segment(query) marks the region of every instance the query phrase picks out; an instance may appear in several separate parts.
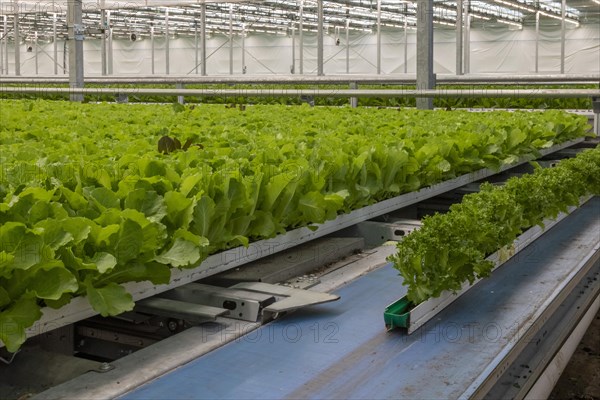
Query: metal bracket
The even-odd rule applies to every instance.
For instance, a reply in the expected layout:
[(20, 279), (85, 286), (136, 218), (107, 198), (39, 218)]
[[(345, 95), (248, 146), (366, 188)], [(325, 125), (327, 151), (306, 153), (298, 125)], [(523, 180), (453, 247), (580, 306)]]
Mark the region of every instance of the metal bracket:
[(107, 362), (103, 362), (99, 364), (97, 368), (90, 370), (92, 371), (101, 373), (105, 373), (114, 369), (115, 369), (115, 366), (114, 365)]
[(307, 306), (338, 300), (339, 296), (326, 293), (315, 292), (291, 287), (260, 282), (242, 282), (227, 288), (197, 283), (191, 283), (162, 294), (162, 297), (180, 302), (188, 302), (222, 308), (230, 311), (226, 317), (254, 322), (259, 321), (263, 322), (275, 318), (282, 313)]
[(239, 289), (276, 296), (279, 300), (265, 307), (262, 313), (263, 321), (275, 318), (282, 313), (295, 310), (304, 307), (338, 300), (340, 296), (327, 293), (323, 293), (300, 289), (293, 288), (286, 286), (257, 282), (245, 282), (234, 285), (230, 288)]
[(261, 294), (233, 288), (227, 288), (197, 283), (190, 283), (163, 294), (160, 296), (169, 299), (221, 308), (229, 311), (227, 317), (254, 322), (258, 321), (261, 315), (263, 308), (275, 302), (275, 298), (271, 295), (265, 294)]
[(73, 25), (74, 35), (74, 40), (82, 41), (84, 38), (85, 30), (84, 25), (80, 24), (75, 24)]
[(420, 228), (421, 224), (420, 220), (404, 219), (399, 219), (389, 222), (365, 221), (357, 224), (357, 228), (359, 235), (363, 237), (367, 245), (378, 245), (387, 241), (401, 241), (403, 237), (415, 230)]
[(134, 311), (152, 314), (165, 317), (176, 318), (195, 323), (201, 323), (216, 319), (217, 316), (225, 315), (229, 313), (228, 309), (214, 307), (164, 298), (152, 297), (137, 302)]

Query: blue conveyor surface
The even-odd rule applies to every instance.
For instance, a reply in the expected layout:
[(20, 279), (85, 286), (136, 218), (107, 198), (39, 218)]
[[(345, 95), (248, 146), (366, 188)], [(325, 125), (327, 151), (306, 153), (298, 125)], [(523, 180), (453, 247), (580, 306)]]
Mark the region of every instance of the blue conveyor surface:
[(268, 399), (290, 398), (367, 399), (399, 398), (416, 399), (447, 399), (468, 396), (474, 385), (516, 342), (520, 327), (532, 318), (569, 275), (576, 264), (597, 245), (600, 234), (600, 199), (596, 197), (545, 234), (534, 244), (494, 272), (493, 278), (483, 280), (417, 331), (409, 336), (398, 330), (386, 333), (383, 321), (383, 311), (386, 306), (406, 293), (397, 271), (388, 265), (358, 279), (337, 291), (342, 300), (299, 311), (264, 326), (163, 376), (125, 395), (122, 399)]

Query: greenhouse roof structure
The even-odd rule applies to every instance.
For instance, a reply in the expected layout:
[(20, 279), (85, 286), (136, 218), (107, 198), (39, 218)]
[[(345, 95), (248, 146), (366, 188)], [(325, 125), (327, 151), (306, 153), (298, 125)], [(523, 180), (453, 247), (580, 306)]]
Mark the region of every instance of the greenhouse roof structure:
[[(87, 37), (100, 37), (110, 25), (113, 36), (143, 38), (151, 35), (196, 36), (201, 23), (200, 14), (205, 12), (206, 34), (222, 33), (240, 35), (252, 32), (287, 35), (296, 30), (307, 32), (316, 32), (318, 23), (318, 0), (275, 0), (218, 2), (207, 0), (133, 0), (123, 1), (101, 0), (82, 0), (83, 23)], [(519, 29), (526, 25), (545, 24), (561, 24), (563, 15), (561, 2), (549, 0), (473, 0), (468, 2), (440, 1), (434, 2), (434, 23), (439, 28), (453, 29), (456, 24), (458, 10), (463, 9), (468, 13), (472, 25), (486, 27), (507, 26), (511, 29)], [(354, 31), (374, 32), (378, 29), (415, 29), (417, 14), (416, 1), (396, 0), (323, 0), (323, 28), (331, 35), (347, 30)], [(15, 16), (19, 19), (19, 28), (22, 40), (30, 40), (35, 34), (38, 40), (51, 39), (55, 25), (59, 36), (66, 36), (66, 24), (67, 0), (57, 1), (0, 0), (0, 27), (10, 38)], [(583, 23), (600, 23), (600, 0), (565, 0), (564, 15), (567, 29), (576, 27)]]

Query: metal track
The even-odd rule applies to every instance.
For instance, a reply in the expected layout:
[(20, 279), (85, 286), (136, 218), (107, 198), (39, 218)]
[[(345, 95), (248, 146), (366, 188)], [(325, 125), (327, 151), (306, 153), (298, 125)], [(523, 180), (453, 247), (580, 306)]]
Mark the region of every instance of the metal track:
[[(359, 84), (416, 84), (416, 74), (390, 75), (363, 75), (355, 74), (318, 76), (314, 75), (283, 75), (245, 75), (241, 76), (221, 75), (210, 76), (178, 75), (160, 75), (92, 76), (85, 77), (85, 83), (110, 84), (126, 83), (135, 84), (174, 84), (178, 83), (187, 84), (229, 84), (233, 83), (242, 84), (346, 84), (354, 83)], [(462, 84), (479, 83), (483, 84), (496, 83), (511, 85), (519, 84), (580, 83), (600, 84), (600, 74), (508, 74), (504, 75), (490, 74), (468, 74), (466, 75), (437, 75), (436, 84)], [(8, 77), (0, 77), (0, 84), (24, 84), (69, 83), (68, 76), (54, 76)]]
[(335, 98), (364, 97), (377, 97), (456, 98), (464, 97), (477, 98), (512, 98), (516, 97), (537, 98), (579, 98), (584, 97), (593, 98), (600, 97), (600, 89), (457, 89), (421, 90), (401, 90), (391, 89), (385, 90), (351, 89), (208, 89), (184, 89), (178, 88), (170, 89), (148, 88), (87, 88), (0, 86), (0, 93), (51, 94), (117, 95), (121, 96), (140, 95), (190, 96), (205, 97), (237, 96), (248, 97), (276, 97), (280, 96), (303, 97), (331, 97)]

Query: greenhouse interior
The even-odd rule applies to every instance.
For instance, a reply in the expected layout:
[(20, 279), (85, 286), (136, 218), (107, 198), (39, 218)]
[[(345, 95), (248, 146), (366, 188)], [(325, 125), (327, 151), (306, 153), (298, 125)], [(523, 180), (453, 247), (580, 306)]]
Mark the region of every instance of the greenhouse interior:
[(208, 0), (0, 0), (0, 399), (600, 399), (600, 0), (246, 0), (223, 2)]

